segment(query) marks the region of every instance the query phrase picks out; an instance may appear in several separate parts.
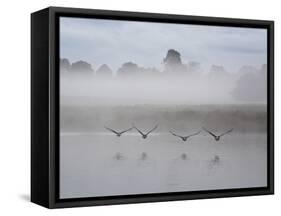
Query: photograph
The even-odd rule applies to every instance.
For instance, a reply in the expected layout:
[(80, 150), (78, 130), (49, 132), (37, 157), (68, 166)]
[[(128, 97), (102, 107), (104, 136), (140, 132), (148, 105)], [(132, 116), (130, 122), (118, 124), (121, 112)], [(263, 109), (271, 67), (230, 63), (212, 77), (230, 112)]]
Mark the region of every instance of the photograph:
[(268, 33), (267, 28), (242, 27), (200, 24), (172, 23), (126, 20), (60, 16), (59, 21), (59, 199), (83, 198), (180, 192), (207, 191), (250, 188), (268, 187)]

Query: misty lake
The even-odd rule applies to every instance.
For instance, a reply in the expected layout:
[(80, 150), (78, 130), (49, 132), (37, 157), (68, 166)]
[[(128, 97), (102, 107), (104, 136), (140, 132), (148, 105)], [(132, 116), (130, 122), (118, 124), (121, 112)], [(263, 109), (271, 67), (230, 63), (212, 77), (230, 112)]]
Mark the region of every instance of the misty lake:
[(83, 133), (69, 132), (61, 133), (60, 140), (60, 198), (85, 197), (153, 193), (223, 189), (267, 186), (267, 142), (266, 133), (230, 133), (217, 142), (209, 135), (203, 131), (197, 136), (192, 137), (185, 142), (167, 133), (152, 133), (144, 140), (137, 132), (131, 131), (119, 137), (107, 132)]

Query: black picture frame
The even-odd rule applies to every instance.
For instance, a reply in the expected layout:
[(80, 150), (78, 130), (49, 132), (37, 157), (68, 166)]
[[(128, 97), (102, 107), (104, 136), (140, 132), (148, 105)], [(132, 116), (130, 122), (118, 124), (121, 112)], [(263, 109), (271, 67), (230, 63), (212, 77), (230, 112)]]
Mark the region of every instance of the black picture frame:
[[(102, 10), (68, 8), (54, 7), (50, 7), (36, 12), (31, 15), (31, 201), (48, 208), (103, 205), (165, 201), (229, 197), (274, 194), (274, 21), (238, 19), (194, 16), (146, 13)], [(129, 195), (86, 198), (59, 199), (59, 145), (59, 62), (59, 24), (58, 20), (60, 16), (69, 17), (80, 17), (122, 20), (174, 23), (207, 25), (241, 27), (260, 28), (267, 29), (267, 95), (267, 117), (268, 134), (267, 141), (268, 145), (267, 178), (268, 182), (267, 187), (257, 188), (231, 189), (188, 192), (177, 192), (154, 194)]]

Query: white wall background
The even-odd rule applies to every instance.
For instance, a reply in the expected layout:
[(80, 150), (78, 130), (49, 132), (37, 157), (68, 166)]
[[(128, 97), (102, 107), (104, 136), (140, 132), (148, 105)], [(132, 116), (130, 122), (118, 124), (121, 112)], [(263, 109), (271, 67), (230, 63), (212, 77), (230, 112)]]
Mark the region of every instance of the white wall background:
[(281, 17), (279, 1), (273, 0), (254, 1), (236, 0), (213, 0), (209, 1), (197, 0), (183, 0), (161, 1), (143, 0), (139, 1), (119, 0), (105, 0), (101, 1), (85, 0), (76, 1), (56, 0), (36, 0), (22, 1), (9, 0), (1, 2), (0, 13), (0, 30), (0, 50), (1, 55), (0, 62), (0, 99), (1, 103), (0, 110), (1, 147), (0, 154), (0, 168), (1, 172), (0, 183), (0, 215), (63, 215), (101, 215), (105, 214), (124, 215), (148, 215), (152, 214), (171, 215), (224, 215), (276, 215), (280, 207), (281, 192), (279, 187), (280, 177), (280, 151), (279, 142), (281, 137), (278, 133), (281, 115), (278, 111), (281, 107), (280, 95), (281, 85), (275, 85), (275, 109), (276, 129), (275, 146), (276, 196), (264, 196), (185, 201), (157, 203), (93, 207), (52, 210), (48, 210), (29, 202), (30, 180), (30, 13), (49, 6), (59, 6), (117, 10), (139, 11), (165, 13), (211, 16), (275, 20), (275, 83), (281, 83), (281, 78), (279, 73), (280, 65), (278, 61), (280, 56), (281, 48), (278, 40), (281, 36)]

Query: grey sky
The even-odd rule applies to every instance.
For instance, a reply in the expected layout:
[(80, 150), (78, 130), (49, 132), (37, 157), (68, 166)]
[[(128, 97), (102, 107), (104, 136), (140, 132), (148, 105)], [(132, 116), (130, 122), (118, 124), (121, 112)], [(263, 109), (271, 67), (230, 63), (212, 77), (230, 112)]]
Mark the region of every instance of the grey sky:
[(181, 53), (183, 62), (196, 61), (200, 62), (204, 70), (207, 72), (211, 64), (222, 65), (230, 72), (236, 72), (242, 65), (252, 65), (258, 68), (265, 63), (267, 58), (266, 44), (267, 38), (265, 29), (222, 27), (159, 23), (127, 21), (120, 21), (96, 19), (76, 18), (65, 18), (60, 19), (60, 48), (61, 58), (68, 58), (71, 62), (80, 60), (84, 60), (92, 64), (95, 69), (106, 62), (113, 70), (117, 70), (124, 62), (132, 61), (143, 67), (156, 67), (161, 69), (161, 63), (166, 54), (168, 49), (176, 49)]

